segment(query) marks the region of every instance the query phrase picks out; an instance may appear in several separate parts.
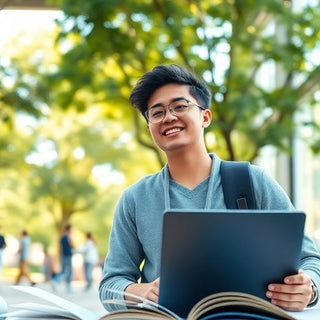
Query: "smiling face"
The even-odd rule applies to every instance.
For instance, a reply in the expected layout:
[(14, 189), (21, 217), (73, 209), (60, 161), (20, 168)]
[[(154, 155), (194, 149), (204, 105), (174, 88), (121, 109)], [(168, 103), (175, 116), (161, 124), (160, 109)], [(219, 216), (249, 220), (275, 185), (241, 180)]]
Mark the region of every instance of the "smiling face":
[(166, 153), (185, 148), (189, 148), (196, 149), (205, 147), (203, 133), (204, 128), (210, 124), (211, 120), (211, 112), (209, 109), (203, 110), (195, 106), (191, 105), (189, 111), (181, 116), (175, 116), (170, 113), (167, 105), (180, 98), (184, 98), (192, 102), (190, 103), (199, 104), (189, 92), (189, 86), (175, 83), (171, 83), (157, 89), (150, 97), (148, 104), (148, 109), (158, 105), (166, 106), (166, 114), (163, 120), (158, 123), (149, 123), (149, 131), (155, 143)]

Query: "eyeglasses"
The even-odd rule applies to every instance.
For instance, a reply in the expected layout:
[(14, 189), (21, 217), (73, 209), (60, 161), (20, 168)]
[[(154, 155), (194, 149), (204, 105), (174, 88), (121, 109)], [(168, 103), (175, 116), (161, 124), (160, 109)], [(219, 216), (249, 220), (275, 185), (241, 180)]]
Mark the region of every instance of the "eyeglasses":
[(196, 104), (185, 98), (183, 98), (176, 101), (174, 101), (166, 106), (163, 105), (157, 105), (153, 107), (152, 107), (144, 113), (146, 118), (147, 118), (148, 122), (155, 124), (160, 122), (165, 118), (167, 110), (167, 106), (171, 114), (178, 117), (182, 116), (188, 112), (190, 108), (190, 106), (195, 106), (201, 109), (201, 110), (205, 110), (206, 108), (197, 104)]

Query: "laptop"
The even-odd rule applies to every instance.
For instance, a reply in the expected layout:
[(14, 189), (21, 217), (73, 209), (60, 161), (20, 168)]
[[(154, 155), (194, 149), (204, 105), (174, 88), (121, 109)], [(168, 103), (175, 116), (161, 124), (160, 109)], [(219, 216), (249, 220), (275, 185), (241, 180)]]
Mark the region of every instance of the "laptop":
[(231, 291), (244, 292), (268, 300), (265, 295), (268, 283), (282, 283), (285, 276), (297, 273), (299, 268), (302, 242), (304, 232), (305, 214), (300, 211), (222, 210), (209, 211), (205, 210), (171, 210), (164, 213), (160, 277), (159, 304), (169, 309), (184, 318), (195, 304), (207, 295), (219, 292)]

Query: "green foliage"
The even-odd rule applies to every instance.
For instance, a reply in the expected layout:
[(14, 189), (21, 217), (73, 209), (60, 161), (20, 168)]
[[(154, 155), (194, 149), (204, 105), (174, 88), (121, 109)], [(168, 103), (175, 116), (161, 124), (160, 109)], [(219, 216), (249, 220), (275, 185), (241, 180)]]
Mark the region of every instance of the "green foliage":
[[(287, 150), (296, 125), (292, 119), (295, 112), (301, 108), (302, 103), (311, 101), (313, 93), (319, 89), (320, 67), (308, 60), (310, 55), (319, 45), (318, 35), (320, 16), (319, 7), (311, 7), (307, 5), (299, 11), (293, 11), (289, 1), (276, 1), (266, 0), (257, 2), (249, 0), (243, 1), (139, 1), (127, 0), (119, 2), (93, 0), (89, 2), (85, 0), (72, 1), (64, 0), (61, 7), (66, 17), (59, 22), (61, 31), (58, 43), (62, 44), (74, 40), (71, 48), (64, 56), (61, 71), (53, 75), (58, 80), (64, 79), (71, 83), (69, 90), (69, 101), (75, 101), (76, 92), (80, 89), (92, 86), (96, 92), (104, 92), (105, 99), (126, 100), (131, 89), (138, 77), (158, 63), (179, 63), (185, 65), (204, 77), (213, 92), (214, 123), (207, 132), (213, 132), (221, 142), (207, 146), (227, 158), (253, 159), (259, 154), (259, 150), (266, 145), (270, 145)], [(147, 147), (152, 148), (150, 138), (143, 135), (143, 126), (135, 121), (138, 141)], [(278, 69), (283, 79), (277, 80), (274, 70)], [(236, 136), (241, 136), (243, 143), (239, 144)], [(106, 76), (102, 79), (98, 79), (98, 74)], [(158, 158), (161, 162), (161, 154), (157, 153)], [(130, 116), (126, 110), (124, 116)]]
[[(293, 134), (298, 134), (297, 127), (302, 125), (314, 132), (308, 140), (314, 152), (320, 153), (318, 110), (319, 100), (320, 68), (314, 55), (319, 48), (320, 6), (309, 7), (307, 3), (301, 11), (293, 11), (289, 1), (266, 0), (256, 1), (183, 0), (179, 1), (163, 0), (107, 0), (49, 0), (48, 4), (60, 4), (65, 16), (57, 22), (58, 33), (50, 34), (41, 31), (28, 46), (18, 37), (3, 47), (0, 63), (0, 176), (2, 195), (0, 202), (0, 217), (8, 231), (13, 233), (27, 225), (36, 239), (48, 246), (55, 241), (63, 225), (68, 222), (74, 223), (80, 232), (92, 231), (99, 240), (100, 252), (104, 255), (115, 204), (123, 188), (146, 174), (154, 171), (164, 164), (166, 158), (153, 144), (144, 120), (129, 104), (128, 97), (138, 78), (159, 63), (179, 63), (193, 70), (204, 78), (212, 92), (213, 124), (206, 130), (206, 139), (209, 151), (214, 151), (226, 159), (253, 160), (264, 146), (271, 145), (290, 152), (290, 140)], [(294, 115), (306, 110), (313, 115), (309, 120), (293, 121)]]

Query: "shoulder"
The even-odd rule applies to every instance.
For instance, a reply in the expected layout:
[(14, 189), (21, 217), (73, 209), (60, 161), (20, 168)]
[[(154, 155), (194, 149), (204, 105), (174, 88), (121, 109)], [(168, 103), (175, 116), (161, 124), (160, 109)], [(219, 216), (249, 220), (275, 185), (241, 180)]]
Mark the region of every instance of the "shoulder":
[(250, 164), (250, 172), (253, 177), (260, 179), (264, 178), (266, 174), (264, 169), (254, 164)]
[(65, 234), (61, 236), (60, 240), (62, 243), (66, 243), (64, 242), (68, 241), (68, 236)]
[(250, 172), (253, 184), (254, 184), (255, 189), (274, 189), (283, 191), (282, 188), (276, 180), (262, 168), (256, 165), (252, 164), (250, 166)]
[(278, 184), (276, 180), (261, 167), (257, 165), (253, 164), (250, 164), (250, 172), (252, 179), (256, 181), (258, 183), (264, 183), (265, 186), (278, 186)]
[(22, 242), (26, 245), (30, 243), (31, 242), (31, 238), (27, 237), (24, 237), (22, 240)]
[(168, 173), (163, 169), (158, 172), (154, 174), (149, 175), (142, 178), (132, 185), (126, 188), (122, 193), (120, 197), (116, 206), (115, 216), (124, 217), (135, 216), (138, 212), (140, 216), (145, 215), (151, 210), (164, 204), (165, 200), (165, 194), (164, 190), (166, 175)]
[(251, 176), (258, 207), (261, 209), (277, 209), (292, 210), (293, 206), (288, 196), (283, 188), (270, 174), (266, 173), (264, 169), (256, 165), (251, 165), (250, 168)]
[(163, 188), (163, 184), (166, 167), (163, 168), (163, 169), (156, 173), (148, 175), (142, 178), (135, 183), (125, 189), (123, 193), (124, 196), (140, 196), (141, 194), (145, 194), (149, 192), (152, 188), (153, 193), (157, 192), (158, 189)]

